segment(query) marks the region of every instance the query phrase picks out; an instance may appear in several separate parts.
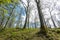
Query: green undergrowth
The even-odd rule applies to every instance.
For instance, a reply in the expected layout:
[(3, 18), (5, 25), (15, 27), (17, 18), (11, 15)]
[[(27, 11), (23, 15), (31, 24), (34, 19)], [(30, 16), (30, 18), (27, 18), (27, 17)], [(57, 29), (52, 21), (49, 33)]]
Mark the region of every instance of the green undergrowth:
[(39, 34), (41, 35), (35, 34), (39, 32), (39, 31), (38, 27), (37, 29), (32, 28), (26, 29), (22, 29), (10, 28), (6, 28), (4, 31), (0, 32), (0, 40), (60, 40), (60, 29), (59, 28), (53, 29), (49, 29), (47, 35), (45, 35)]

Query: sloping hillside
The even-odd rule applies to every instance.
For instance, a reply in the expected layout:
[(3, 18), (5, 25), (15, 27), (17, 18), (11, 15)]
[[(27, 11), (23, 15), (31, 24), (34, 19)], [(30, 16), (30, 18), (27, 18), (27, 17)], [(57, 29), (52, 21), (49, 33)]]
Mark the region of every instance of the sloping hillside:
[(37, 34), (39, 31), (39, 29), (33, 29), (35, 28), (30, 29), (26, 29), (22, 30), (23, 29), (10, 28), (5, 29), (4, 31), (0, 32), (0, 40), (60, 40), (60, 29), (49, 29), (49, 33), (48, 31), (47, 35)]

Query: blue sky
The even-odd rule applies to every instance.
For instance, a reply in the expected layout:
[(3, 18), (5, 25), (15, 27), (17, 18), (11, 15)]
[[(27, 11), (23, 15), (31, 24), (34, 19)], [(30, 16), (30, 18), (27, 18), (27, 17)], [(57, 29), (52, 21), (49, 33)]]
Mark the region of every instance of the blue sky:
[[(20, 15), (25, 17), (26, 11), (25, 13), (25, 8), (23, 6), (19, 5), (17, 6), (16, 7), (15, 12), (17, 16), (16, 18), (16, 22), (18, 20), (20, 12), (22, 14)], [(23, 21), (24, 21), (24, 20), (23, 19)]]
[(17, 6), (16, 9), (17, 13), (21, 13), (23, 17), (24, 15), (25, 17), (26, 12), (25, 14), (25, 8), (21, 6)]

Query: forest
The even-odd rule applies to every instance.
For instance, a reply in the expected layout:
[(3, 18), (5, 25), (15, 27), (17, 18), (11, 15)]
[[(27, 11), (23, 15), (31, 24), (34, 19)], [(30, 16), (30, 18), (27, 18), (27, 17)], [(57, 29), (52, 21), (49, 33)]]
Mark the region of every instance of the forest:
[(0, 0), (0, 40), (60, 40), (60, 0)]

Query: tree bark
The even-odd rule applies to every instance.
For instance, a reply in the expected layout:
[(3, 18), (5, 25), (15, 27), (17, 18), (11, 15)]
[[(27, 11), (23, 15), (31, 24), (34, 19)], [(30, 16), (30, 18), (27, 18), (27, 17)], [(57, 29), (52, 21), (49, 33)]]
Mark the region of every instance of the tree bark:
[(29, 6), (29, 0), (27, 0), (28, 4), (27, 7), (27, 11), (25, 7), (26, 14), (26, 17), (25, 22), (23, 28), (24, 30), (26, 27), (27, 22), (28, 24), (28, 28), (29, 26), (29, 13), (28, 12), (29, 8), (28, 10)]
[(8, 18), (6, 23), (4, 27), (5, 29), (9, 21), (11, 16), (12, 16), (13, 13), (12, 13), (15, 7), (15, 5), (11, 12), (9, 17)]
[(51, 19), (55, 28), (57, 27), (55, 23), (51, 14), (51, 13), (50, 11)]
[(46, 28), (47, 30), (45, 23), (45, 22), (41, 9), (40, 0), (36, 1), (38, 0), (35, 0), (37, 7), (38, 12), (40, 21), (40, 25), (41, 25), (40, 29), (40, 33), (44, 34), (48, 33), (47, 32)]

